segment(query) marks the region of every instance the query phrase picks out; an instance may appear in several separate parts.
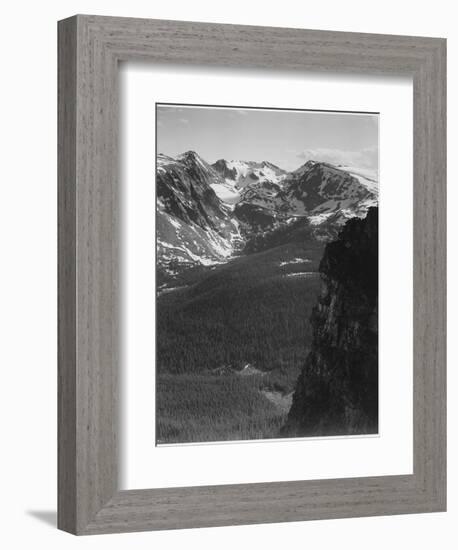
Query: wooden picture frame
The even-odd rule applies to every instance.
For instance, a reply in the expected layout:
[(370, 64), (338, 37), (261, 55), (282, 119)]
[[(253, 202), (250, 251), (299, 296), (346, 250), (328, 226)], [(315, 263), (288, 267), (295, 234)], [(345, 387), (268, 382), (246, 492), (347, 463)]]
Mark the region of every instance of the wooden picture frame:
[[(77, 15), (59, 22), (59, 161), (58, 166), (59, 188), (59, 374), (59, 433), (58, 528), (76, 534), (89, 534), (307, 520), (316, 519), (444, 511), (446, 507), (446, 151), (446, 43), (444, 39), (260, 27)], [(407, 475), (162, 489), (118, 490), (118, 343), (119, 321), (118, 286), (119, 281), (118, 238), (118, 62), (140, 60), (152, 62), (305, 71), (330, 71), (386, 74), (407, 73), (413, 76), (414, 90), (414, 458), (413, 475)]]

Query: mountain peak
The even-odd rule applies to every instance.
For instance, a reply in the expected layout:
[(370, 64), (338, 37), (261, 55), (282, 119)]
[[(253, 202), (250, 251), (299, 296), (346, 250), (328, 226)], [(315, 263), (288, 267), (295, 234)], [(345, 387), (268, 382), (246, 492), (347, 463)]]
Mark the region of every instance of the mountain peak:
[(300, 166), (295, 170), (292, 173), (296, 175), (301, 175), (307, 172), (317, 164), (318, 164), (317, 161), (312, 160), (308, 160), (308, 161)]
[(177, 159), (181, 160), (194, 159), (201, 159), (201, 158), (196, 152), (192, 150), (189, 150), (177, 156)]
[(329, 170), (333, 172), (340, 173), (347, 173), (343, 168), (339, 167), (327, 162), (323, 161), (316, 161), (310, 159), (294, 171), (293, 174), (297, 176), (302, 176), (308, 172), (314, 171), (318, 171), (322, 172), (326, 170)]
[(185, 165), (189, 168), (195, 170), (195, 169), (202, 170), (206, 172), (213, 170), (209, 165), (199, 154), (192, 150), (189, 150), (177, 156), (177, 160)]
[(325, 162), (311, 159), (309, 159), (296, 170), (296, 171), (301, 170), (306, 168), (309, 169), (317, 165), (322, 165), (326, 164)]
[(262, 167), (266, 167), (271, 169), (275, 171), (279, 171), (284, 172), (284, 170), (278, 166), (269, 161), (263, 160), (261, 164)]
[(216, 168), (219, 167), (222, 169), (228, 165), (228, 161), (226, 159), (222, 158), (220, 158), (213, 163), (212, 166)]

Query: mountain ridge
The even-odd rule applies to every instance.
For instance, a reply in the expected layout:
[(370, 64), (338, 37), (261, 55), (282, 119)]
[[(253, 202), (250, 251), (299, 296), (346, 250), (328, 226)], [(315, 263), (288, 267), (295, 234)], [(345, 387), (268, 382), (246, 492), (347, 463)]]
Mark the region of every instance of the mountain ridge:
[(299, 217), (314, 229), (309, 237), (324, 240), (335, 237), (338, 229), (351, 217), (364, 217), (369, 207), (377, 204), (377, 193), (362, 182), (363, 176), (357, 176), (332, 164), (310, 160), (289, 173), (269, 161), (228, 161), (220, 158), (213, 164), (208, 163), (196, 151), (188, 150), (175, 158), (159, 153), (156, 162), (157, 224), (157, 255), (159, 265), (171, 275), (177, 268), (198, 265), (212, 265), (223, 262), (242, 252), (252, 238), (277, 231)]

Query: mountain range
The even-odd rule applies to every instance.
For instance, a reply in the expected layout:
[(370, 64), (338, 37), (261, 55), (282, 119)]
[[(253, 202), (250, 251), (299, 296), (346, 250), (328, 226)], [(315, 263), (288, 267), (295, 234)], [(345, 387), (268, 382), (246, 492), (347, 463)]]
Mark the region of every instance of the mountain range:
[(162, 277), (173, 278), (176, 273), (190, 267), (212, 266), (226, 262), (235, 256), (266, 248), (271, 243), (280, 244), (293, 237), (298, 230), (308, 239), (325, 242), (335, 238), (339, 230), (349, 218), (365, 216), (369, 208), (378, 204), (378, 185), (376, 179), (362, 170), (309, 160), (296, 170), (289, 172), (268, 161), (230, 161), (221, 159), (210, 165), (194, 151), (188, 151), (174, 158), (161, 154), (157, 155), (156, 170), (157, 220), (156, 224), (157, 264)]

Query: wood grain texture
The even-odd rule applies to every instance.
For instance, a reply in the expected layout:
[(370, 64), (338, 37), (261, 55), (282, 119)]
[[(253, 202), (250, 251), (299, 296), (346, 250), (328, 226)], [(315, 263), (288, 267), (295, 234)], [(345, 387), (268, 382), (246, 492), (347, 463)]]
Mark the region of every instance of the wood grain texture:
[[(446, 242), (445, 192), (446, 174), (446, 112), (445, 39), (365, 34), (89, 16), (76, 16), (59, 23), (59, 497), (58, 508), (59, 528), (77, 534), (85, 534), (288, 521), (313, 519), (439, 511), (446, 509), (446, 488), (445, 250)], [(119, 350), (118, 276), (119, 272), (118, 105), (117, 72), (119, 61), (139, 61), (177, 65), (200, 65), (276, 71), (334, 71), (370, 74), (411, 74), (414, 81), (414, 475), (167, 489), (118, 491), (117, 413)]]
[(75, 525), (77, 485), (76, 450), (77, 439), (76, 428), (76, 277), (76, 142), (77, 135), (76, 122), (76, 57), (77, 48), (76, 19), (62, 21), (59, 29), (58, 44), (59, 65), (58, 84), (58, 220), (58, 394), (58, 508), (61, 512), (58, 516), (58, 527), (65, 530), (73, 530)]

